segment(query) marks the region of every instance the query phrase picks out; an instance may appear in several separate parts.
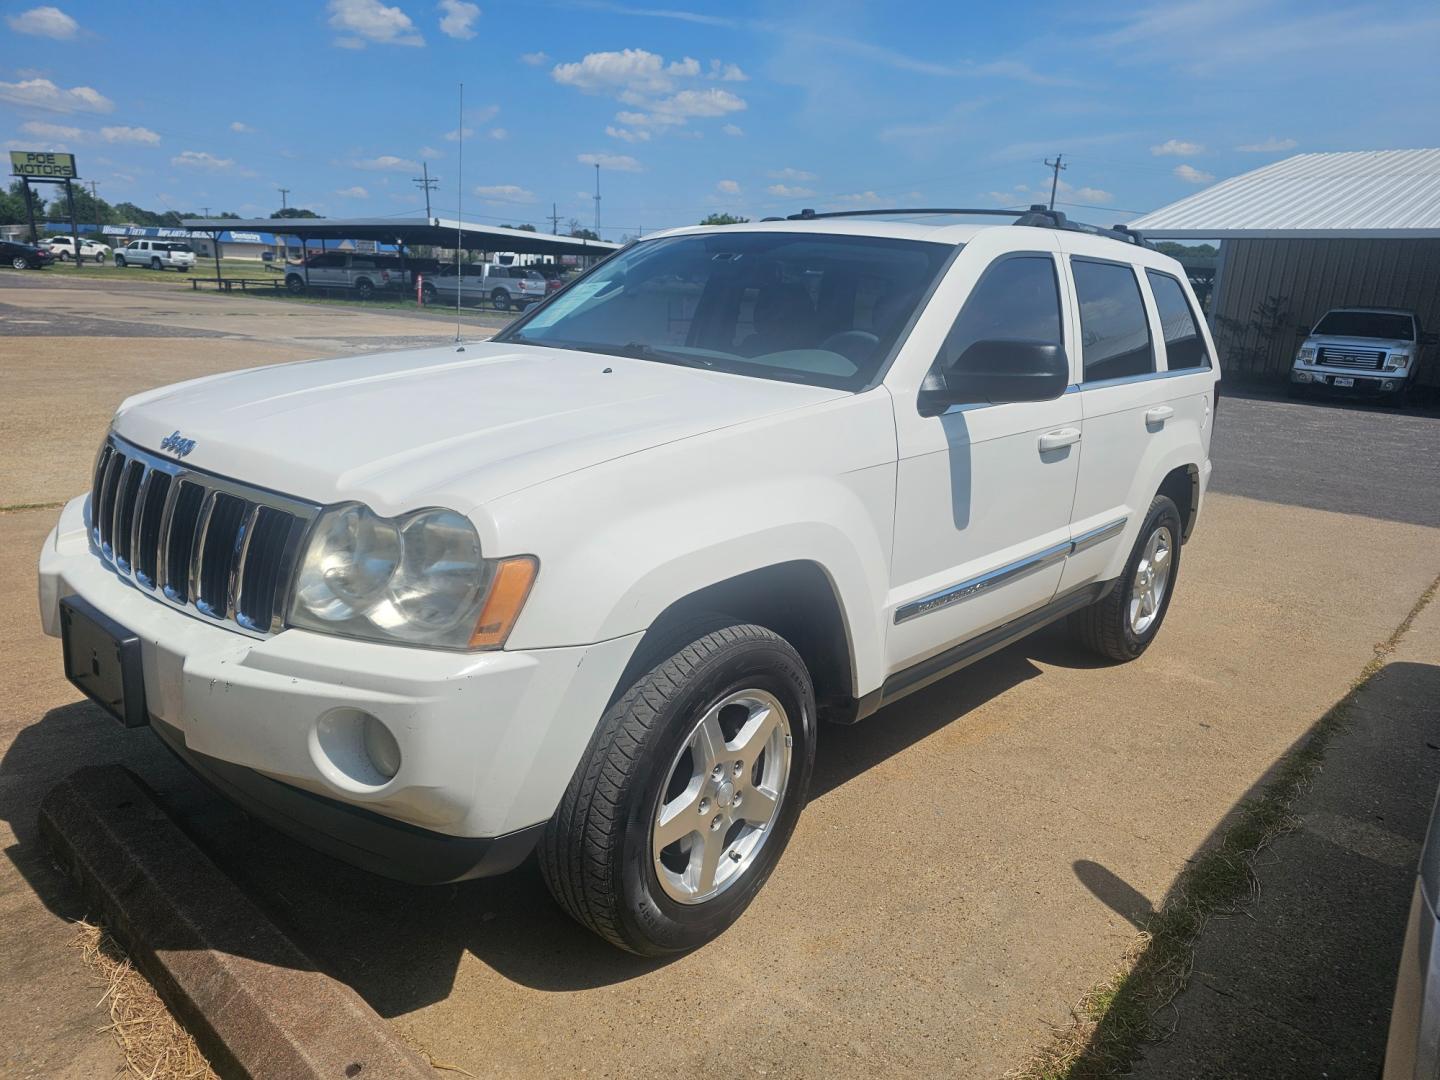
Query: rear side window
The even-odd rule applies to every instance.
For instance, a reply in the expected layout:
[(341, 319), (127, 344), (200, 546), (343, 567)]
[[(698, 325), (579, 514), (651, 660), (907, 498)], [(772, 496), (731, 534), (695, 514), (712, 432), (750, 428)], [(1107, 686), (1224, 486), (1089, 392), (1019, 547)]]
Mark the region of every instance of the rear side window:
[(1129, 265), (1080, 260), (1072, 260), (1081, 323), (1084, 381), (1093, 382), (1149, 373), (1155, 371), (1155, 361), (1146, 314), (1137, 279)]
[(1060, 297), (1054, 262), (1051, 257), (1037, 254), (1002, 258), (986, 270), (966, 301), (945, 341), (939, 362), (945, 368), (952, 367), (972, 344), (983, 340), (1021, 340), (1063, 345)]
[(1210, 360), (1195, 315), (1178, 280), (1167, 274), (1147, 269), (1147, 275), (1158, 312), (1170, 370), (1210, 367)]

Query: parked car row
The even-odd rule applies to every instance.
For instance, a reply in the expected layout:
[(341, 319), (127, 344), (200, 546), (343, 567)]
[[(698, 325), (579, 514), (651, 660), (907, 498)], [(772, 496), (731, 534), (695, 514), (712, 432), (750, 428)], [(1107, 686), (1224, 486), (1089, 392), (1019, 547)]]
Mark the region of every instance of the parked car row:
[[(40, 246), (44, 247), (59, 261), (75, 260), (75, 238), (67, 235), (57, 235), (40, 241)], [(82, 238), (79, 242), (80, 251), (79, 260), (92, 262), (103, 263), (111, 257), (112, 249), (108, 244)]]
[(360, 299), (368, 299), (382, 291), (407, 292), (415, 287), (417, 276), (425, 303), (454, 303), (458, 295), (462, 303), (488, 303), (499, 310), (524, 309), (562, 287), (561, 277), (548, 278), (536, 268), (486, 263), (469, 263), (461, 268), (432, 259), (407, 258), (383, 253), (325, 252), (286, 267), (285, 285), (290, 294), (301, 295), (309, 288), (353, 290)]

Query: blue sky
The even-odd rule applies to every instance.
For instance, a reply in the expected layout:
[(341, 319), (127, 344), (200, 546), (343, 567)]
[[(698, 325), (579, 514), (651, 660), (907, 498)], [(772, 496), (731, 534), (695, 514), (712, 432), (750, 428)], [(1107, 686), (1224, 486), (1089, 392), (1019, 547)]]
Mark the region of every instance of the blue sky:
[[(1065, 154), (1060, 201), (1085, 220), (1118, 221), (1183, 197), (1210, 182), (1304, 151), (1440, 146), (1440, 7), (1430, 2), (1335, 4), (1281, 0), (1204, 0), (1163, 4), (739, 3), (655, 8), (579, 0), (328, 0), (218, 4), (0, 1), (0, 135), (11, 149), (69, 149), (104, 198), (159, 209), (209, 208), (265, 216), (287, 198), (329, 216), (401, 216), (424, 212), (415, 177), (423, 160), (442, 183), (432, 197), (437, 214), (455, 211), (459, 128), (464, 127), (464, 216), (545, 227), (553, 200), (562, 220), (593, 224), (594, 161), (601, 162), (602, 232), (606, 239), (695, 221), (711, 210), (761, 216), (803, 208), (881, 205), (1024, 205), (1049, 193), (1044, 158)], [(465, 82), (465, 123), (458, 120), (457, 83)]]

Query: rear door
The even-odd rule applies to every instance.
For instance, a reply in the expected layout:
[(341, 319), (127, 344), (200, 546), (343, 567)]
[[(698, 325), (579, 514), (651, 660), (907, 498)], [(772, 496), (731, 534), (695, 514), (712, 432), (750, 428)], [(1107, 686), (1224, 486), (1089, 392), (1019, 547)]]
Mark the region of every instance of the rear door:
[(1114, 241), (1065, 233), (1060, 242), (1069, 249), (1067, 263), (1075, 296), (1082, 369), (1079, 397), (1083, 416), (1083, 447), (1072, 525), (1076, 548), (1065, 569), (1061, 590), (1118, 575), (1162, 480), (1172, 469), (1199, 464), (1208, 430), (1212, 378), (1209, 351), (1187, 292), (1169, 271), (1145, 266), (1147, 252), (1136, 251), (1134, 263), (1115, 256), (1129, 254)]

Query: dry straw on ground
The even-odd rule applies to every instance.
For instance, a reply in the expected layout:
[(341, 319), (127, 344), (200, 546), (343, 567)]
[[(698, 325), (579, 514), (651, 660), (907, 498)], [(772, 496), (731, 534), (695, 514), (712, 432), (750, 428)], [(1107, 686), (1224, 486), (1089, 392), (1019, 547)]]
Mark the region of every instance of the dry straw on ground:
[(110, 1021), (107, 1027), (124, 1053), (130, 1075), (151, 1080), (219, 1080), (188, 1032), (177, 1022), (149, 982), (134, 967), (124, 949), (100, 927), (83, 920), (78, 923), (74, 945), (97, 974), (105, 991), (97, 1004), (107, 1007)]

